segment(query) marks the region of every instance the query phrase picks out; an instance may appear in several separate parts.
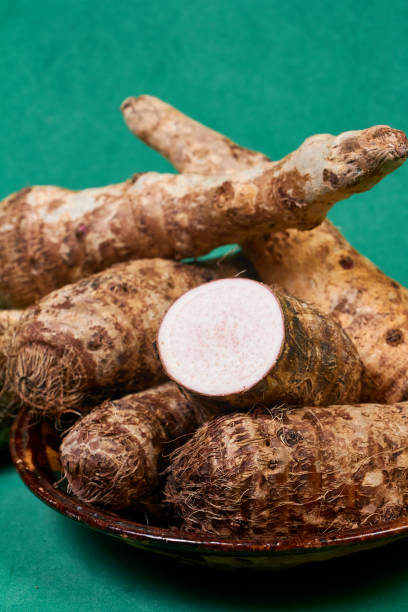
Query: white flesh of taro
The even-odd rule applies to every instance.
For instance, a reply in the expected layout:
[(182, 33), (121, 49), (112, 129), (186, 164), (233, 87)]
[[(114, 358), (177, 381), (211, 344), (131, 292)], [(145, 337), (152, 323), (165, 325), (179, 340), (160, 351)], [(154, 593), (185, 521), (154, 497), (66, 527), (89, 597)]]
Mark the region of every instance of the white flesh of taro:
[(233, 278), (210, 282), (191, 290), (178, 299), (169, 309), (162, 322), (158, 336), (158, 349), (164, 367), (168, 376), (185, 388), (200, 394), (210, 396), (222, 396), (244, 392), (262, 380), (274, 366), (280, 354), (284, 339), (284, 319), (279, 302), (270, 289), (261, 283), (247, 279)]

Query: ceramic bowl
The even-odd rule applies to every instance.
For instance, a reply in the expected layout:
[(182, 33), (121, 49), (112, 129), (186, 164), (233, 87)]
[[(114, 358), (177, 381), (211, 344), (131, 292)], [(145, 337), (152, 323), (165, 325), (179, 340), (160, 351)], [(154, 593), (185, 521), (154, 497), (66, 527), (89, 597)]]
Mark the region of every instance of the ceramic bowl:
[(91, 528), (117, 538), (134, 547), (163, 555), (185, 563), (198, 564), (224, 569), (276, 570), (296, 566), (303, 563), (325, 560), (384, 545), (408, 535), (408, 517), (378, 525), (374, 528), (363, 528), (347, 532), (336, 533), (313, 537), (299, 537), (282, 540), (271, 539), (233, 540), (203, 537), (173, 529), (147, 525), (80, 501), (67, 493), (61, 480), (59, 456), (58, 451), (60, 440), (59, 434), (48, 421), (34, 422), (27, 409), (23, 409), (15, 420), (12, 430), (10, 444), (13, 461), (23, 481), (36, 496), (55, 510), (68, 517)]

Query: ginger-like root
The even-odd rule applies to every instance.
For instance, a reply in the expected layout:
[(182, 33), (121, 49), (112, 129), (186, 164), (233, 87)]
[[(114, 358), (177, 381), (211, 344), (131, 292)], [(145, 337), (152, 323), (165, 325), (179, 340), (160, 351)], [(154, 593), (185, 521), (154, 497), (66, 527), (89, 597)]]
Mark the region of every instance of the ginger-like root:
[(330, 533), (375, 525), (399, 518), (407, 513), (408, 427), (408, 403), (391, 405), (366, 404), (352, 406), (306, 407), (283, 411), (277, 409), (262, 413), (226, 415), (204, 424), (187, 443), (175, 451), (171, 459), (165, 492), (167, 500), (180, 520), (182, 529), (208, 536), (241, 538), (263, 536), (279, 538)]
[(350, 403), (360, 400), (362, 366), (355, 347), (339, 325), (330, 316), (324, 315), (308, 304), (281, 292), (249, 279), (236, 278), (218, 280), (193, 289), (183, 295), (172, 305), (163, 318), (158, 335), (157, 348), (167, 375), (173, 380), (195, 394), (227, 403), (238, 408), (252, 407), (258, 403), (275, 404), (321, 405)]
[(60, 448), (62, 468), (68, 483), (68, 490), (84, 502), (98, 504), (117, 510), (142, 506), (149, 501), (159, 482), (159, 475), (167, 463), (164, 457), (181, 444), (201, 425), (212, 417), (212, 413), (192, 398), (188, 398), (174, 383), (166, 383), (157, 387), (124, 397), (114, 401), (107, 401), (94, 409), (72, 427), (64, 438)]
[[(322, 224), (307, 233), (292, 228), (282, 232), (268, 232), (245, 243), (244, 250), (255, 266), (262, 280), (269, 284), (277, 284), (299, 298), (313, 303), (324, 312), (332, 315), (342, 326), (357, 347), (365, 368), (363, 387), (363, 400), (390, 403), (408, 399), (408, 290), (387, 276), (370, 261), (356, 251), (329, 221), (325, 220)], [(178, 170), (204, 173), (246, 169), (259, 154), (237, 147), (229, 141), (228, 147), (219, 146), (224, 137), (197, 123), (159, 100), (148, 96), (132, 100), (133, 116), (128, 107), (124, 109), (126, 119), (133, 132), (149, 145), (154, 140), (156, 149), (172, 162)], [(179, 134), (176, 151), (159, 144), (167, 142), (172, 133), (171, 116), (176, 120)], [(150, 135), (147, 118), (156, 115), (161, 120), (151, 126), (156, 130), (154, 136)], [(208, 157), (191, 143), (200, 138), (205, 141)], [(137, 118), (144, 129), (138, 129), (136, 123)]]
[(154, 349), (157, 333), (163, 316), (174, 300), (193, 287), (224, 275), (231, 276), (231, 265), (220, 266), (214, 270), (160, 259), (148, 259), (119, 264), (75, 283), (56, 290), (25, 311), (7, 348), (7, 376), (14, 392), (38, 414), (58, 419), (66, 412), (83, 413), (106, 398), (113, 398), (158, 384), (164, 377), (160, 361)]
[(334, 203), (371, 187), (404, 162), (408, 154), (408, 141), (403, 132), (384, 126), (378, 126), (358, 132), (347, 132), (339, 136), (319, 135), (307, 139), (301, 147), (278, 162), (262, 163), (241, 171), (204, 177), (197, 174), (178, 175), (151, 173), (142, 174), (120, 184), (74, 192), (56, 187), (28, 187), (9, 197), (3, 202), (0, 214), (0, 304), (27, 306), (52, 290), (116, 263), (130, 259), (160, 257), (177, 259), (200, 256), (223, 244), (247, 241), (254, 236), (291, 227), (306, 230), (320, 223)]
[(223, 135), (195, 121), (170, 105), (155, 97), (146, 95), (136, 97), (129, 97), (122, 103), (121, 108), (127, 126), (139, 139), (158, 152), (171, 162), (173, 166), (181, 172), (204, 175), (238, 172), (251, 167), (270, 163), (269, 158), (260, 153), (241, 147)]

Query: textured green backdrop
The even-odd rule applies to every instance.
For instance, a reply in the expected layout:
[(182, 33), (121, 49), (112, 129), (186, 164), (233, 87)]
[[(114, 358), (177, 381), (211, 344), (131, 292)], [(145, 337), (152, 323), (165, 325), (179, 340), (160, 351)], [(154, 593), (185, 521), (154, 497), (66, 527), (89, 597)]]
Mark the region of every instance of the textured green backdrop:
[[(249, 0), (115, 0), (0, 0), (0, 197), (29, 184), (48, 183), (78, 188), (119, 181), (139, 170), (169, 170), (169, 165), (127, 133), (117, 107), (125, 96), (142, 93), (156, 94), (244, 145), (278, 158), (299, 145), (304, 138), (315, 132), (338, 132), (384, 123), (408, 131), (407, 31), (408, 5), (404, 0), (360, 2)], [(0, 461), (0, 609), (22, 611), (85, 611), (306, 610), (403, 610), (408, 606), (408, 540), (380, 551), (286, 573), (243, 578), (182, 568), (172, 562), (153, 559), (68, 521), (36, 500), (21, 484), (6, 458)], [(354, 244), (400, 282), (408, 284), (408, 197), (408, 164), (370, 192), (338, 204), (331, 216)]]

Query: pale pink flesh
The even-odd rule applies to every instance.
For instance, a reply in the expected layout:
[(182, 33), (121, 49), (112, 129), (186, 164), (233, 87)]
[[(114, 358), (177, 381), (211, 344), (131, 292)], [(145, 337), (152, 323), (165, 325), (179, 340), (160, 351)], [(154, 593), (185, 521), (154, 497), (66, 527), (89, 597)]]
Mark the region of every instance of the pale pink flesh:
[(186, 293), (173, 304), (163, 319), (158, 336), (158, 349), (164, 367), (169, 377), (191, 391), (210, 396), (222, 396), (244, 392), (263, 379), (276, 363), (284, 340), (284, 324), (283, 315), (278, 301), (271, 290), (263, 284), (247, 279), (234, 278), (214, 281), (200, 286)]

